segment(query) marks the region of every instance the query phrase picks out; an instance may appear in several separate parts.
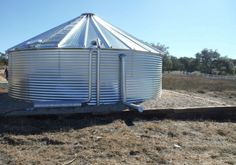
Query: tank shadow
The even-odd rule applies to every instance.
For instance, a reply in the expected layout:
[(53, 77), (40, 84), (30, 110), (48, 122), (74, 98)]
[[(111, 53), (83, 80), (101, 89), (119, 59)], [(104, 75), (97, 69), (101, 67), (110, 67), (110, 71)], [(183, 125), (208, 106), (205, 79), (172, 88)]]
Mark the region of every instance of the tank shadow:
[(6, 114), (11, 112), (25, 109), (29, 108), (33, 106), (31, 103), (22, 101), (17, 99), (12, 98), (8, 96), (8, 93), (4, 92), (5, 93), (0, 93), (0, 116), (4, 116)]
[(83, 128), (90, 127), (96, 125), (106, 125), (116, 120), (122, 120), (128, 126), (133, 126), (135, 121), (143, 121), (141, 122), (150, 121), (158, 121), (166, 119), (186, 121), (204, 121), (227, 122), (236, 122), (236, 107), (226, 107), (220, 108), (207, 108), (199, 110), (189, 110), (187, 113), (187, 110), (180, 110), (176, 111), (171, 109), (167, 110), (156, 110), (144, 111), (144, 113), (138, 113), (134, 111), (126, 111), (121, 113), (101, 114), (96, 114), (88, 113), (84, 114), (62, 115), (48, 115), (25, 117), (0, 117), (0, 135), (7, 133), (11, 134), (24, 135), (39, 134), (47, 132), (68, 131), (72, 129), (79, 130)]

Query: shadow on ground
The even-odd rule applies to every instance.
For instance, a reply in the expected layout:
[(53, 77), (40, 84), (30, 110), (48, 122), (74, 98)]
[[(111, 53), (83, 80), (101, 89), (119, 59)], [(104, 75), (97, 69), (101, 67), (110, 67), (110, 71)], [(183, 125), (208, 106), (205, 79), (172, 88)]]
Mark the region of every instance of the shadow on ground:
[(105, 125), (111, 123), (116, 120), (123, 120), (127, 126), (132, 126), (134, 121), (155, 121), (167, 119), (176, 120), (180, 120), (189, 121), (187, 120), (196, 121), (202, 121), (227, 122), (236, 122), (236, 107), (220, 107), (216, 108), (209, 108), (184, 110), (171, 110), (173, 109), (165, 110), (154, 110), (146, 111), (143, 113), (138, 113), (133, 111), (129, 111), (120, 113), (104, 114), (97, 115), (91, 114), (85, 114), (61, 115), (60, 116), (56, 115), (32, 116), (30, 117), (0, 117), (0, 135), (6, 133), (19, 135), (25, 135), (40, 134), (46, 132), (68, 131), (71, 129), (77, 130), (95, 125)]
[(9, 111), (14, 111), (28, 108), (33, 106), (32, 104), (27, 102), (12, 98), (8, 96), (8, 93), (4, 92), (6, 93), (0, 93), (0, 115), (5, 113)]

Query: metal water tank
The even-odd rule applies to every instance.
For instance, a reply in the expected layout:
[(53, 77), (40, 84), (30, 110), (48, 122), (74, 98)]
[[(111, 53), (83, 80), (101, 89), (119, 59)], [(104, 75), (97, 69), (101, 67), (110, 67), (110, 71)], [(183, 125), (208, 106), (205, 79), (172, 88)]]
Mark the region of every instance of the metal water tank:
[(156, 49), (121, 30), (91, 13), (85, 13), (80, 16), (43, 33), (7, 50), (9, 57), (9, 96), (34, 102), (34, 104), (49, 105), (48, 103), (54, 104), (75, 105), (85, 103), (89, 105), (113, 104), (121, 101), (128, 104), (136, 103), (160, 96), (162, 85), (162, 55), (161, 51)]

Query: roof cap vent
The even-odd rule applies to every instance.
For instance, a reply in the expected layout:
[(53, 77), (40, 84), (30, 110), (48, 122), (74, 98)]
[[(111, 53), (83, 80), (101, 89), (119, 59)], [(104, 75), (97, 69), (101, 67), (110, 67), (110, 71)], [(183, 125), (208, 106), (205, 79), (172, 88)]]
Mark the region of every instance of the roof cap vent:
[(96, 14), (92, 13), (82, 13), (81, 16), (88, 15), (92, 16)]

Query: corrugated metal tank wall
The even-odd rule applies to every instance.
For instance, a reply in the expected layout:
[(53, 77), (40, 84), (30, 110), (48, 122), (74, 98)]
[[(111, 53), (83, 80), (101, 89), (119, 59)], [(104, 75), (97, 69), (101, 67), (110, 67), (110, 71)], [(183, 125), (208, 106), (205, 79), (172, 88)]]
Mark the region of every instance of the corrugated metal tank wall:
[[(50, 50), (31, 50), (10, 52), (9, 57), (9, 94), (13, 97), (33, 101), (77, 100), (80, 101), (86, 100), (88, 96), (89, 64), (89, 49), (52, 49)], [(127, 101), (132, 102), (137, 102), (152, 98), (160, 95), (161, 89), (162, 60), (159, 55), (136, 51), (104, 50), (100, 50), (100, 104), (111, 104), (121, 101), (120, 86), (120, 67), (119, 54), (126, 54), (125, 60), (126, 76), (126, 81)], [(92, 98), (89, 104), (94, 106), (96, 103), (96, 82), (97, 54), (95, 51), (92, 56)]]
[(153, 54), (137, 52), (134, 52), (127, 56), (126, 57), (126, 83), (127, 101), (132, 102), (136, 102), (146, 100), (152, 98), (159, 97), (161, 93), (162, 81), (162, 61), (161, 57)]
[(9, 80), (10, 88), (9, 92), (11, 96), (18, 98), (22, 98), (28, 100), (38, 100), (42, 101), (47, 100), (66, 100), (77, 99), (82, 100), (86, 99), (88, 91), (88, 63), (89, 59), (88, 52), (90, 52), (85, 50), (76, 51), (72, 50), (68, 51), (59, 50), (35, 50), (33, 51), (22, 51), (14, 52), (10, 53), (9, 60), (10, 61), (9, 68)]

